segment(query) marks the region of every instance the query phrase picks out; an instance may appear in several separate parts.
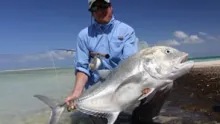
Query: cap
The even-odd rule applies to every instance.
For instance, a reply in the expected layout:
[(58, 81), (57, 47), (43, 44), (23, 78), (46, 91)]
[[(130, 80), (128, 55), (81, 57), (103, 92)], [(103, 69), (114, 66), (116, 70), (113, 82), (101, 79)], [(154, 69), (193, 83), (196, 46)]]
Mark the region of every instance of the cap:
[[(89, 8), (89, 10), (92, 6), (94, 2), (98, 1), (100, 0), (88, 0)], [(110, 0), (102, 0), (105, 1), (106, 3), (110, 3)]]

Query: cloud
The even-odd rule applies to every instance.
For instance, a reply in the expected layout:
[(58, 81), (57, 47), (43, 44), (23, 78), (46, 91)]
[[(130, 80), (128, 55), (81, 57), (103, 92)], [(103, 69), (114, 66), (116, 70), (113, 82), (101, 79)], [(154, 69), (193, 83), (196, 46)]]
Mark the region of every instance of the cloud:
[[(189, 35), (182, 31), (175, 31), (173, 34), (176, 39), (181, 41), (186, 44), (203, 43), (201, 42), (203, 42), (203, 38), (202, 40), (198, 35), (194, 34), (193, 35)], [(205, 35), (207, 35), (203, 32), (200, 32), (200, 34)]]
[(200, 35), (206, 36), (208, 34), (204, 32), (199, 32), (199, 36)]
[(137, 38), (138, 42), (138, 48), (139, 50), (149, 47), (149, 44), (145, 41), (139, 41)]
[(208, 42), (211, 41), (220, 41), (220, 37), (216, 36), (213, 36), (207, 33), (203, 32), (199, 32), (199, 34), (202, 38), (203, 37), (204, 40)]
[(20, 62), (24, 63), (29, 62), (44, 61), (59, 60), (63, 60), (73, 57), (73, 55), (68, 52), (64, 51), (48, 51), (48, 52), (36, 54), (32, 54), (20, 55), (9, 55), (5, 54), (0, 55), (1, 59), (0, 60), (1, 63), (14, 62)]
[(207, 39), (210, 40), (214, 40), (215, 41), (220, 39), (220, 38), (219, 38), (212, 36), (208, 36)]
[(205, 41), (199, 37), (197, 36), (199, 35), (191, 35), (189, 36), (188, 37), (184, 39), (183, 43), (187, 44), (191, 44), (202, 43)]
[(173, 35), (174, 39), (163, 40), (158, 42), (157, 44), (164, 45), (174, 46), (178, 46), (182, 44), (199, 44), (204, 42), (205, 41), (204, 39), (200, 37), (200, 35), (208, 37), (207, 36), (207, 34), (203, 32), (199, 32), (198, 34), (194, 34), (190, 35), (182, 31), (177, 31), (173, 32)]
[(178, 41), (174, 40), (167, 40), (165, 41), (159, 41), (157, 45), (161, 45), (172, 46), (179, 46), (180, 44)]
[(179, 39), (183, 39), (188, 38), (188, 35), (181, 31), (176, 31), (173, 33), (174, 37), (175, 37)]
[(28, 54), (23, 55), (15, 54), (0, 54), (0, 70), (12, 70), (16, 69), (33, 68), (52, 67), (72, 66), (74, 63), (74, 58), (73, 60), (74, 55), (70, 52), (68, 52), (60, 50), (53, 50), (55, 51), (42, 52), (44, 53)]
[(31, 61), (35, 61), (48, 60), (66, 60), (64, 59), (69, 58), (73, 56), (73, 55), (70, 54), (70, 53), (63, 51), (51, 51), (44, 53), (40, 54), (30, 55), (26, 55), (22, 56), (20, 60), (23, 62)]

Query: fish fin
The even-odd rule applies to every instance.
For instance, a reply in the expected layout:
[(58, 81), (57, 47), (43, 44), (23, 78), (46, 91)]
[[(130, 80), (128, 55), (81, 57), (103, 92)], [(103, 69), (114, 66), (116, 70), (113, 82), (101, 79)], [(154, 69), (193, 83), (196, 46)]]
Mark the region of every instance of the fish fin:
[(114, 124), (114, 123), (118, 117), (118, 116), (120, 112), (115, 112), (111, 113), (107, 118), (108, 122), (107, 124)]
[(49, 106), (51, 109), (56, 108), (56, 107), (59, 103), (53, 99), (47, 97), (42, 95), (35, 95), (33, 96), (37, 98)]
[(99, 75), (101, 80), (105, 80), (112, 71), (110, 70), (105, 69), (101, 70), (97, 70), (97, 71)]
[(173, 85), (173, 83), (170, 83), (160, 89), (160, 91), (162, 91), (166, 92), (172, 89)]
[(154, 95), (156, 92), (155, 93), (155, 88), (150, 88), (150, 91), (148, 93), (144, 93), (137, 99), (140, 100), (141, 100), (149, 96), (150, 98), (148, 99), (151, 99)]
[[(146, 93), (147, 94), (143, 94), (137, 99), (139, 100), (143, 100), (141, 99), (148, 98), (144, 101), (147, 102), (153, 98), (158, 90), (160, 90), (160, 91), (163, 90), (165, 91), (163, 92), (165, 92), (169, 91), (172, 87), (173, 86), (173, 82), (170, 80), (163, 80), (161, 84), (158, 88), (159, 89), (157, 90), (154, 88), (150, 88), (150, 92)], [(158, 83), (160, 83), (159, 81)]]
[(49, 124), (57, 124), (59, 120), (59, 119), (61, 116), (65, 108), (63, 103), (62, 107), (60, 104), (59, 106), (59, 103), (54, 100), (51, 99), (45, 96), (41, 95), (35, 95), (33, 96), (37, 98), (46, 104), (52, 109), (49, 120)]

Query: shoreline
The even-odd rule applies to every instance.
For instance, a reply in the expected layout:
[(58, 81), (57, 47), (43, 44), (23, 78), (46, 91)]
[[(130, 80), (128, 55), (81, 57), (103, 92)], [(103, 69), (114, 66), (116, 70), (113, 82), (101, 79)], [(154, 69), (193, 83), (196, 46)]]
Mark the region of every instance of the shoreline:
[(195, 63), (193, 67), (194, 68), (202, 68), (216, 66), (220, 66), (220, 60), (212, 60), (208, 61), (204, 61), (196, 62)]
[[(26, 71), (39, 70), (50, 69), (54, 69), (54, 67), (47, 67), (43, 68), (28, 68), (22, 69), (8, 70), (1, 70), (0, 73), (7, 72), (13, 72), (22, 71)], [(58, 67), (57, 67), (55, 68), (60, 68)]]
[(42, 70), (53, 69), (57, 68), (55, 69), (68, 68), (72, 68), (70, 67), (44, 67), (42, 68), (29, 68), (21, 69), (7, 70), (0, 70), (0, 73), (10, 72), (14, 72), (25, 71), (29, 71)]

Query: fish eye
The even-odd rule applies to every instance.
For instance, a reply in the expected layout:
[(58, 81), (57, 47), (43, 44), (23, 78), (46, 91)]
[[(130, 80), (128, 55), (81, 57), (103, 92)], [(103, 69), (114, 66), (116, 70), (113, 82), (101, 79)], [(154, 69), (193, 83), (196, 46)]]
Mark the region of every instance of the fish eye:
[(167, 49), (167, 50), (164, 51), (168, 54), (172, 52), (171, 51)]

